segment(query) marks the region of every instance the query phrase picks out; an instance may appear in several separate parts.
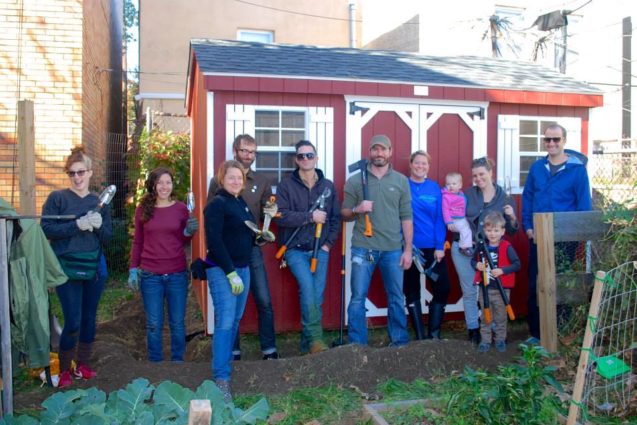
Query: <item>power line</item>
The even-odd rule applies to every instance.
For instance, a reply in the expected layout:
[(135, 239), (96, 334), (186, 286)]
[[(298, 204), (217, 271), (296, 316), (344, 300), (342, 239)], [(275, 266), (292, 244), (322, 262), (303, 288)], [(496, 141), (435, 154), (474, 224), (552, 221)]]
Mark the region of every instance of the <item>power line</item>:
[[(316, 18), (323, 19), (339, 21), (344, 21), (348, 22), (351, 20), (347, 18), (340, 18), (321, 15), (307, 13), (294, 11), (286, 9), (278, 8), (264, 5), (244, 0), (234, 0), (237, 2), (247, 4), (253, 6), (285, 13)], [(358, 23), (363, 22), (360, 20), (353, 20)]]

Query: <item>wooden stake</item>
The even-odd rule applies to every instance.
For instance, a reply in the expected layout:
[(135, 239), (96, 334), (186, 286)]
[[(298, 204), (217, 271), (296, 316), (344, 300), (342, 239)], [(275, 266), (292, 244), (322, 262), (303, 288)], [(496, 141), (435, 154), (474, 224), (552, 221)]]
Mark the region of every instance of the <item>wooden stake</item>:
[[(574, 425), (576, 422), (582, 397), (588, 365), (594, 334), (591, 324), (587, 321), (583, 342), (581, 350), (573, 392), (572, 399), (569, 409), (569, 414), (567, 420), (567, 425)], [(588, 316), (590, 321), (597, 319), (599, 313), (599, 309), (604, 282), (605, 273), (599, 270), (596, 274), (596, 278)]]
[(190, 403), (188, 419), (188, 425), (208, 425), (211, 423), (212, 411), (210, 400), (205, 399), (203, 400), (191, 400)]

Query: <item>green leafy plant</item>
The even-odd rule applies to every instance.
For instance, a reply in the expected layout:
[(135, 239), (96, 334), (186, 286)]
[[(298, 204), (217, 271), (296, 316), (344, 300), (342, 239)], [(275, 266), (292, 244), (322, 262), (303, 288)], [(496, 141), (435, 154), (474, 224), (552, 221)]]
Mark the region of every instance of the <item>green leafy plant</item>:
[(522, 344), (522, 363), (498, 367), (498, 373), (492, 374), (467, 368), (462, 376), (454, 383), (451, 396), (448, 402), (445, 423), (502, 424), (540, 424), (544, 425), (557, 423), (557, 409), (560, 403), (555, 393), (546, 393), (545, 386), (547, 384), (561, 392), (562, 387), (553, 376), (556, 367), (543, 365), (548, 353), (541, 347), (528, 347)]
[(144, 183), (148, 174), (154, 169), (161, 166), (172, 170), (174, 175), (173, 188), (173, 198), (184, 200), (190, 186), (190, 139), (188, 134), (180, 133), (164, 132), (158, 129), (154, 129), (149, 133), (145, 129), (139, 138), (137, 152), (134, 150), (129, 156), (129, 179), (134, 185), (134, 203), (135, 206), (145, 191)]
[(113, 392), (107, 397), (105, 393), (95, 388), (81, 389), (55, 393), (41, 404), (44, 408), (38, 419), (25, 415), (15, 417), (8, 415), (0, 420), (0, 425), (28, 425), (45, 424), (49, 425), (84, 424), (96, 425), (105, 424), (139, 424), (143, 425), (162, 424), (188, 424), (189, 402), (195, 399), (206, 399), (211, 401), (213, 416), (212, 424), (253, 424), (260, 420), (266, 420), (270, 408), (264, 397), (244, 410), (235, 408), (233, 404), (224, 403), (222, 393), (212, 381), (204, 381), (195, 392), (170, 381), (164, 381), (156, 387), (143, 378), (137, 378), (124, 388)]

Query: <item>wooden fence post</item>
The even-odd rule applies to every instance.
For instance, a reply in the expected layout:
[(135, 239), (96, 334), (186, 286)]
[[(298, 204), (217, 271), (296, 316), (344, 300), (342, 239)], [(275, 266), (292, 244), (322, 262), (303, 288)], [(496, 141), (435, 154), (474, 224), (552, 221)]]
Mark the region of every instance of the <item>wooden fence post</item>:
[(36, 204), (35, 193), (35, 148), (34, 125), (34, 106), (33, 101), (27, 100), (20, 100), (18, 103), (18, 140), (19, 188), (20, 213), (24, 215), (35, 215)]
[(191, 400), (190, 403), (188, 419), (188, 425), (210, 425), (212, 416), (212, 410), (210, 400), (205, 399), (203, 400)]
[(9, 308), (10, 304), (9, 295), (8, 263), (7, 240), (7, 220), (4, 218), (0, 218), (0, 318), (0, 346), (2, 354), (2, 414), (13, 414), (12, 361), (11, 354), (10, 319)]
[(556, 302), (556, 271), (554, 249), (553, 213), (534, 213), (534, 223), (535, 241), (537, 245), (538, 260), (537, 295), (540, 317), (540, 323), (541, 345), (549, 352), (554, 354), (557, 350), (557, 325)]

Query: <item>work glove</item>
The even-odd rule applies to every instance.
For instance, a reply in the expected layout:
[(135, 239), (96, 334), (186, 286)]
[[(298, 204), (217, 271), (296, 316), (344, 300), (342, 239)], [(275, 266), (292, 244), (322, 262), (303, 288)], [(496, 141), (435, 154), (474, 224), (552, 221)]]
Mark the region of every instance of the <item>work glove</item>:
[(278, 211), (278, 206), (275, 202), (267, 201), (263, 209), (263, 213), (272, 217), (276, 216), (276, 215)]
[(234, 271), (226, 275), (229, 281), (231, 287), (231, 291), (233, 295), (238, 295), (242, 293), (244, 289), (244, 285), (242, 280), (240, 276), (238, 275), (236, 271)]
[(93, 230), (93, 226), (91, 224), (89, 219), (88, 214), (76, 219), (76, 223), (79, 229), (83, 231), (91, 231)]
[(189, 217), (187, 220), (185, 229), (184, 230), (184, 235), (188, 237), (191, 236), (198, 231), (199, 227), (197, 219), (194, 217)]
[(137, 268), (132, 268), (130, 269), (129, 270), (129, 275), (127, 284), (128, 284), (129, 289), (135, 292), (139, 290), (139, 281), (138, 272)]
[(102, 217), (100, 213), (94, 211), (90, 211), (87, 215), (89, 221), (91, 225), (94, 229), (98, 229), (101, 227), (102, 223)]

